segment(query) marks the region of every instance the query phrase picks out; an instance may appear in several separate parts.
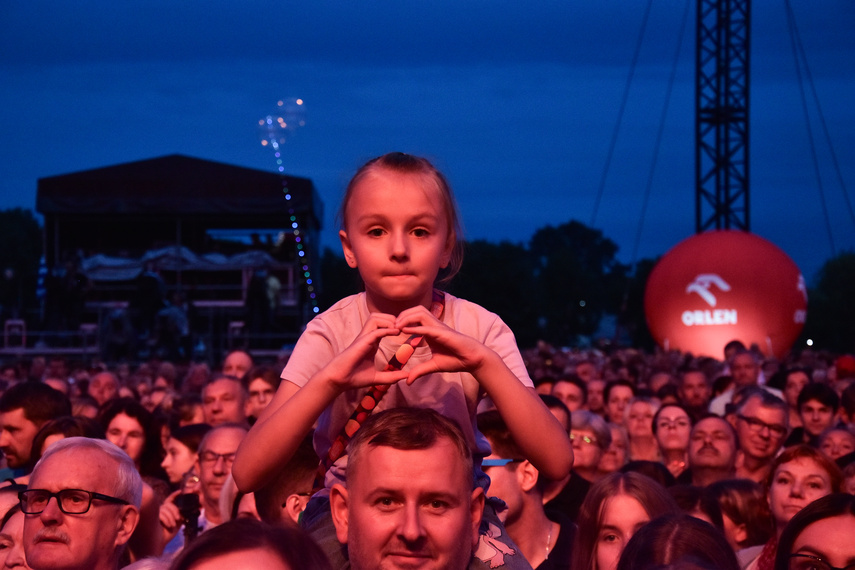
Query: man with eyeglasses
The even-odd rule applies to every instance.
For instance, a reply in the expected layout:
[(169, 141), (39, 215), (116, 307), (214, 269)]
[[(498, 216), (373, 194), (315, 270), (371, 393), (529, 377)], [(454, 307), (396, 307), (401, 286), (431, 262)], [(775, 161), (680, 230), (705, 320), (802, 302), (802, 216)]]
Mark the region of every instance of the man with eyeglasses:
[(23, 534), (24, 548), (28, 565), (35, 570), (116, 570), (125, 547), (138, 523), (142, 491), (142, 481), (132, 461), (122, 450), (107, 441), (72, 436), (50, 446), (35, 467), (27, 489), (20, 494), (20, 506), (25, 515)]
[(771, 465), (787, 435), (789, 414), (787, 404), (781, 399), (757, 387), (739, 402), (734, 415), (728, 416), (736, 432), (739, 446), (736, 467), (736, 477), (750, 479), (756, 482), (763, 482), (770, 471)]
[[(247, 429), (241, 424), (227, 424), (211, 428), (203, 438), (199, 446), (197, 462), (194, 471), (198, 473), (201, 498), (201, 511), (198, 520), (198, 531), (203, 532), (222, 523), (225, 515), (220, 509), (220, 496), (229, 476), (240, 443), (247, 433)], [(181, 550), (184, 546), (184, 536), (180, 511), (171, 499), (165, 503), (161, 510), (160, 520), (165, 529), (167, 544), (163, 551), (171, 555)]]

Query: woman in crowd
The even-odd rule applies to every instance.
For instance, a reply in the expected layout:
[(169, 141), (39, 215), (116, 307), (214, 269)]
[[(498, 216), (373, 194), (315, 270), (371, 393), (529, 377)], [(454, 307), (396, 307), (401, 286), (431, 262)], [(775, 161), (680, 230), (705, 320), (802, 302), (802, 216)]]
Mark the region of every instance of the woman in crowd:
[(635, 532), (644, 524), (661, 515), (679, 513), (679, 508), (664, 488), (653, 480), (636, 472), (608, 474), (592, 486), (581, 507), (577, 523), (579, 529), (574, 551), (573, 570), (615, 570), (622, 551)]
[(637, 396), (631, 400), (625, 412), (626, 417), (625, 424), (629, 437), (629, 460), (643, 460), (656, 461), (660, 460), (659, 447), (653, 429), (653, 419), (660, 406), (660, 402), (653, 398)]
[(210, 430), (210, 426), (206, 424), (194, 424), (177, 428), (172, 430), (166, 448), (166, 453), (161, 465), (168, 477), (169, 482), (175, 489), (181, 484), (184, 476), (192, 471), (196, 462), (199, 444), (206, 433)]
[(652, 422), (652, 430), (659, 448), (659, 452), (662, 462), (676, 478), (687, 468), (689, 442), (692, 425), (690, 413), (683, 406), (676, 404), (667, 404), (657, 410)]
[(24, 514), (21, 512), (20, 506), (16, 505), (10, 509), (0, 521), (0, 560), (3, 564), (2, 568), (8, 569), (13, 568), (20, 570), (29, 570), (30, 566), (27, 563), (24, 552), (23, 533)]
[(733, 550), (729, 548), (727, 542), (720, 531), (706, 522), (686, 514), (662, 516), (646, 524), (635, 533), (621, 555), (617, 570), (651, 570), (663, 568), (681, 568), (717, 570), (739, 570), (739, 565)]
[(570, 438), (572, 442), (574, 454), (573, 472), (588, 483), (595, 481), (599, 475), (598, 471), (601, 458), (611, 444), (611, 433), (607, 423), (600, 416), (584, 410), (580, 410), (571, 415), (571, 429)]
[(165, 455), (161, 443), (161, 435), (158, 431), (152, 414), (133, 398), (120, 398), (107, 402), (101, 410), (98, 419), (106, 434), (107, 439), (122, 449), (131, 457), (144, 480), (154, 488), (158, 488), (158, 481), (166, 481), (168, 478), (160, 465)]
[[(784, 529), (795, 514), (815, 500), (838, 491), (842, 482), (842, 474), (838, 466), (821, 452), (802, 443), (788, 448), (774, 460), (767, 483), (767, 497), (774, 529), (771, 539), (763, 546), (756, 558), (751, 560), (757, 549), (748, 549), (737, 553), (746, 570), (772, 570), (774, 563), (778, 541)], [(751, 563), (745, 564), (749, 559)]]
[(38, 431), (32, 442), (32, 453), (33, 463), (37, 462), (50, 444), (69, 437), (84, 437), (100, 439), (104, 439), (104, 431), (101, 426), (96, 420), (84, 417), (65, 416), (46, 422)]
[(618, 379), (610, 382), (604, 387), (603, 397), (607, 418), (610, 422), (625, 426), (625, 413), (629, 403), (636, 394), (636, 389), (634, 384), (628, 380)]
[(611, 438), (611, 442), (607, 450), (602, 454), (598, 468), (599, 473), (598, 478), (607, 474), (620, 470), (628, 461), (628, 450), (629, 442), (626, 428), (617, 424), (609, 423), (608, 426), (610, 430)]
[(855, 567), (855, 499), (855, 495), (839, 493), (825, 496), (813, 502), (794, 516), (781, 534), (774, 566), (774, 570), (850, 570)]
[(830, 458), (835, 461), (842, 456), (855, 452), (855, 430), (851, 427), (841, 425), (828, 428), (819, 436), (818, 443), (818, 448)]

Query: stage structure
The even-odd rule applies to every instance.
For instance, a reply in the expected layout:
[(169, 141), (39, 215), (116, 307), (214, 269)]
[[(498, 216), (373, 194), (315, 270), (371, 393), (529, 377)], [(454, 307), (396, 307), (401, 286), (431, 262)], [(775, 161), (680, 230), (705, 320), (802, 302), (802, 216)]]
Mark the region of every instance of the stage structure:
[[(79, 319), (102, 325), (116, 310), (133, 309), (145, 277), (150, 277), (149, 294), (154, 287), (169, 302), (178, 294), (201, 323), (199, 333), (210, 347), (224, 349), (239, 336), (252, 349), (252, 335), (272, 337), (263, 344), (270, 346), (296, 339), (305, 323), (315, 314), (302, 271), (306, 251), (314, 260), (324, 207), (310, 179), (246, 168), (180, 155), (172, 155), (39, 179), (36, 210), (44, 216), (47, 273), (56, 279), (76, 271), (85, 283), (85, 306)], [(252, 322), (253, 291), (266, 296), (275, 315), (271, 322)], [(301, 232), (298, 244), (292, 230), (293, 218), (299, 219)], [(56, 306), (56, 293), (52, 301), (49, 288), (47, 306)], [(283, 193), (283, 186), (288, 188), (288, 200)]]

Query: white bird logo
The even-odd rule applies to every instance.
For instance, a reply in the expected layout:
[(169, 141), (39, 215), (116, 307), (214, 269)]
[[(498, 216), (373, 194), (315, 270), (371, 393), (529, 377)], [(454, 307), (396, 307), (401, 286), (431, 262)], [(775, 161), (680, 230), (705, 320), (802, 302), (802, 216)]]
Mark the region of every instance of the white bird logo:
[(729, 284), (716, 274), (699, 274), (695, 280), (686, 287), (686, 293), (696, 293), (708, 304), (712, 307), (716, 307), (717, 300), (714, 294), (709, 289), (714, 284), (720, 291), (729, 292), (731, 288)]

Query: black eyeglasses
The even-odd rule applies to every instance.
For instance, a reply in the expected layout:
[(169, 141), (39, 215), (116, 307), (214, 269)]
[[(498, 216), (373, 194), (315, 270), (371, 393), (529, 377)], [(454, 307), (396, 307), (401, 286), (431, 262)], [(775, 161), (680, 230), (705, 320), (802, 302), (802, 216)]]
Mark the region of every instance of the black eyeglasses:
[(56, 497), (59, 508), (64, 514), (84, 514), (90, 509), (93, 499), (104, 501), (116, 504), (129, 505), (129, 501), (99, 493), (76, 489), (64, 489), (54, 493), (46, 490), (38, 489), (30, 489), (19, 492), (19, 499), (22, 512), (26, 514), (39, 514), (44, 511), (52, 497)]
[(756, 418), (751, 418), (741, 415), (736, 415), (739, 419), (746, 422), (752, 431), (759, 433), (765, 428), (769, 430), (771, 434), (777, 437), (782, 437), (786, 434), (787, 430), (784, 426), (777, 424), (768, 424)]
[(855, 570), (855, 564), (850, 564), (844, 567), (838, 567), (832, 566), (827, 562), (820, 558), (812, 555), (796, 553), (789, 556), (789, 570)]

